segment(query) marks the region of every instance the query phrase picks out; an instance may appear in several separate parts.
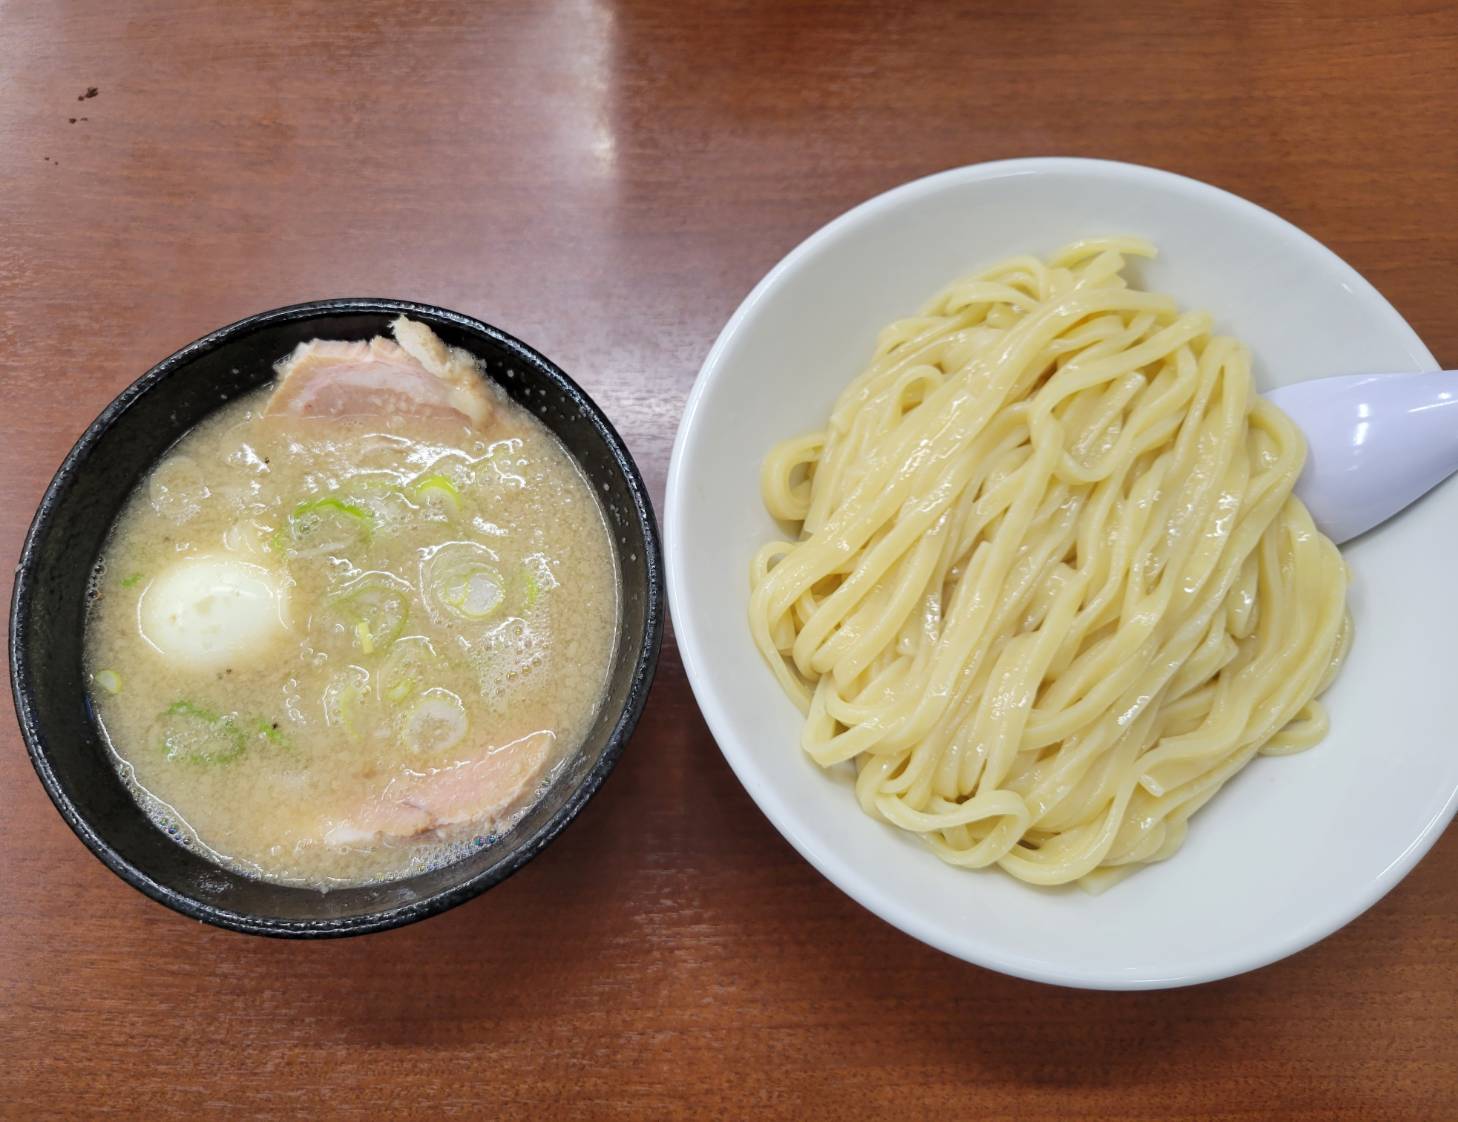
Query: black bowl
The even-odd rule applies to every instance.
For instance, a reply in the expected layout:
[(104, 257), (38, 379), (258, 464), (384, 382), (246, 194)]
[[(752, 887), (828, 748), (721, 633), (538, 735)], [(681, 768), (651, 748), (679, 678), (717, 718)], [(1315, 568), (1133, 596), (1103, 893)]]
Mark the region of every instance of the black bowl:
[[(548, 359), (505, 333), (472, 318), (434, 307), (393, 300), (337, 298), (261, 313), (210, 334), (161, 362), (113, 401), (82, 436), (56, 473), (31, 524), (17, 571), (10, 617), (11, 684), (22, 732), (40, 781), (69, 825), (107, 866), (142, 892), (188, 916), (244, 932), (291, 937), (339, 936), (388, 929), (441, 912), (499, 883), (538, 853), (577, 813), (612, 769), (637, 721), (649, 691), (660, 645), (664, 613), (659, 539), (651, 505), (637, 468), (612, 425), (585, 393)], [(96, 725), (84, 680), (82, 651), (89, 578), (112, 522), (133, 487), (176, 440), (221, 404), (270, 380), (274, 361), (311, 338), (367, 339), (402, 313), (428, 324), (446, 341), (480, 357), (490, 377), (556, 433), (596, 487), (615, 539), (621, 586), (620, 639), (605, 698), (588, 739), (563, 775), (508, 835), (458, 862), (398, 881), (327, 892), (268, 884), (224, 869), (171, 839), (148, 819), (118, 778)]]

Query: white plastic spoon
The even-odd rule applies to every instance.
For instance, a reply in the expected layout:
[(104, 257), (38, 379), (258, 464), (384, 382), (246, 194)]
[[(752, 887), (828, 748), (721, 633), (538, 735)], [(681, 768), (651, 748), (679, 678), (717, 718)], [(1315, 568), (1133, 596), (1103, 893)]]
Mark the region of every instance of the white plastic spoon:
[(1340, 544), (1391, 518), (1458, 470), (1458, 370), (1421, 373), (1356, 375), (1318, 379), (1281, 387), (1264, 396), (1288, 414), (1304, 433), (1308, 444), (1307, 462), (1296, 489), (1321, 531)]

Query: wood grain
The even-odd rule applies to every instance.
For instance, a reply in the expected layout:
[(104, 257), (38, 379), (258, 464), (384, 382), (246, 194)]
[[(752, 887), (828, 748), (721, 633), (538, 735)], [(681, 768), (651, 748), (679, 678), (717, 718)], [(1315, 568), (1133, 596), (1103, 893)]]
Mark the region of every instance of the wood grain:
[[(957, 164), (1035, 153), (1102, 156), (1161, 166), (1230, 188), (1292, 219), (1351, 261), (1396, 303), (1446, 366), (1458, 365), (1458, 14), (1451, 5), (1266, 3), (953, 5), (561, 2), (512, 4), (0, 2), (0, 556), (12, 559), (48, 476), (95, 412), (156, 359), (216, 326), (263, 308), (323, 295), (390, 295), (443, 303), (497, 323), (558, 359), (616, 419), (660, 499), (674, 425), (701, 358), (743, 293), (793, 244), (848, 205), (906, 179)], [(524, 872), (480, 900), (413, 928), (357, 940), (307, 946), (247, 938), (195, 925), (140, 897), (92, 859), (55, 814), (30, 769), (5, 699), (0, 734), (0, 1111), (9, 1116), (670, 1117), (1458, 1118), (1458, 837), (1453, 833), (1375, 909), (1314, 949), (1252, 975), (1185, 991), (1121, 996), (1053, 989), (970, 968), (905, 938), (849, 901), (796, 857), (740, 790), (701, 723), (670, 637), (646, 718), (617, 772), (575, 825)]]

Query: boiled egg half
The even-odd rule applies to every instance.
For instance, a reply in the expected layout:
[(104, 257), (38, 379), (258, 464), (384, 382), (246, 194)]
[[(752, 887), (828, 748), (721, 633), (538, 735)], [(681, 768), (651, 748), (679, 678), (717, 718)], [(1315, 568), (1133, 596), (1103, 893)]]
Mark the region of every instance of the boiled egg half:
[(179, 560), (154, 579), (145, 590), (138, 604), (138, 626), (143, 637), (169, 661), (203, 671), (242, 665), (264, 659), (289, 629), (287, 587), (274, 572), (262, 566), (222, 555), (200, 555)]

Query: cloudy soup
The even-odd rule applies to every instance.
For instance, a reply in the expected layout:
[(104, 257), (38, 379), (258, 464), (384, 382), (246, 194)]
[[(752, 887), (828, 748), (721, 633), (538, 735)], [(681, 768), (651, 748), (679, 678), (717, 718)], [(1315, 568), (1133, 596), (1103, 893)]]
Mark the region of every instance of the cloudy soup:
[(613, 546), (592, 488), (553, 434), (484, 378), (474, 357), (445, 345), (424, 325), (402, 318), (391, 325), (392, 339), (306, 342), (279, 362), (275, 382), (224, 407), (182, 438), (143, 480), (119, 516), (98, 564), (85, 640), (93, 704), (123, 779), (155, 822), (179, 841), (227, 867), (269, 881), (325, 888), (393, 879), (442, 864), (499, 839), (541, 794), (581, 744), (600, 706), (617, 636), (618, 596)]

